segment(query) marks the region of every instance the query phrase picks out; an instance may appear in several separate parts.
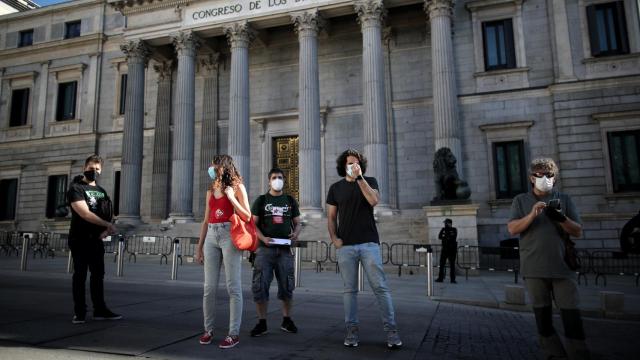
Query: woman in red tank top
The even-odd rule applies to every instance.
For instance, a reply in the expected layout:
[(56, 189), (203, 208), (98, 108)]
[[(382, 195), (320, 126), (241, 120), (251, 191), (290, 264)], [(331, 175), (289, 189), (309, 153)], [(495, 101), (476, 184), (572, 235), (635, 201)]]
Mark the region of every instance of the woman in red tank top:
[(231, 348), (238, 344), (243, 302), (241, 282), (241, 269), (242, 251), (237, 249), (231, 241), (229, 219), (234, 212), (244, 219), (250, 218), (251, 214), (246, 189), (242, 182), (242, 178), (236, 168), (231, 157), (227, 155), (216, 155), (208, 169), (212, 182), (206, 196), (206, 208), (199, 239), (194, 258), (197, 263), (204, 264), (204, 293), (203, 302), (204, 324), (204, 333), (200, 338), (200, 343), (206, 345), (211, 343), (214, 333), (214, 319), (216, 303), (216, 293), (221, 268), (224, 264), (230, 304), (229, 332), (219, 344), (219, 348)]

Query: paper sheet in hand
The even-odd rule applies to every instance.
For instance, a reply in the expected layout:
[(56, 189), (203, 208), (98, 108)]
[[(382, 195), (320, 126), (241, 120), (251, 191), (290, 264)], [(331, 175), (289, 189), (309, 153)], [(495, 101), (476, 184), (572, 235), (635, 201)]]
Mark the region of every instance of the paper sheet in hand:
[(272, 238), (272, 240), (270, 244), (277, 245), (291, 245), (291, 241), (290, 239), (276, 238)]

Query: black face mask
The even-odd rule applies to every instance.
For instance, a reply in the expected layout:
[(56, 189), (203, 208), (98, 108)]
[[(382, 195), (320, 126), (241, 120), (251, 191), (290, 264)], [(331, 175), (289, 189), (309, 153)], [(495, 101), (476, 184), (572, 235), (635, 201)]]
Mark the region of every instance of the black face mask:
[(88, 171), (82, 172), (86, 180), (90, 182), (96, 181), (100, 174), (95, 170), (92, 170)]

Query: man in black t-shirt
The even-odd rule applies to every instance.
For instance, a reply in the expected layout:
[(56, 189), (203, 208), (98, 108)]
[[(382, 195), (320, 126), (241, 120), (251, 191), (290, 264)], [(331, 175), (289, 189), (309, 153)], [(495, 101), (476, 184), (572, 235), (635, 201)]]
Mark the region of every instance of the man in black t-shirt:
[(277, 244), (283, 240), (296, 241), (301, 230), (300, 214), (297, 202), (293, 197), (283, 193), (284, 181), (284, 172), (278, 168), (274, 168), (268, 174), (270, 190), (265, 194), (258, 197), (254, 202), (251, 209), (257, 229), (257, 233), (260, 243), (254, 262), (252, 289), (254, 300), (259, 318), (259, 322), (251, 331), (250, 335), (254, 337), (262, 336), (267, 333), (266, 317), (268, 308), (269, 290), (275, 272), (278, 285), (278, 297), (282, 302), (282, 309), (283, 319), (280, 330), (291, 333), (297, 333), (297, 328), (290, 316), (294, 286), (294, 259), (290, 245)]
[(349, 347), (358, 347), (358, 309), (357, 305), (358, 281), (358, 266), (361, 264), (373, 290), (382, 313), (384, 329), (387, 333), (387, 346), (393, 349), (401, 347), (402, 343), (399, 336), (390, 291), (386, 283), (386, 278), (382, 265), (379, 243), (379, 238), (375, 222), (373, 209), (379, 201), (378, 185), (375, 178), (362, 176), (366, 171), (367, 159), (356, 150), (350, 149), (343, 152), (337, 159), (337, 172), (343, 179), (331, 185), (326, 199), (327, 206), (328, 228), (331, 241), (336, 248), (338, 264), (344, 284), (343, 300), (347, 332), (343, 344)]
[(93, 320), (117, 320), (123, 317), (110, 311), (104, 301), (104, 247), (102, 241), (104, 237), (116, 233), (116, 229), (112, 222), (111, 203), (105, 190), (95, 183), (101, 172), (103, 159), (96, 155), (92, 155), (85, 160), (83, 175), (75, 178), (68, 191), (67, 198), (71, 206), (72, 216), (69, 234), (69, 247), (73, 256), (74, 270), (72, 288), (75, 314), (71, 323), (78, 324), (84, 323), (86, 318), (85, 285), (88, 270), (91, 270), (90, 285), (90, 291), (94, 311)]

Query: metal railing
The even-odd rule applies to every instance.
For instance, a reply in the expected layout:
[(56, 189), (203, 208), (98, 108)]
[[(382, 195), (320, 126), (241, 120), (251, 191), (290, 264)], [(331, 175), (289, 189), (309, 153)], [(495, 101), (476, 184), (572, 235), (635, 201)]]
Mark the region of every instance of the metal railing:
[(488, 247), (464, 245), (458, 247), (456, 264), (457, 263), (458, 268), (465, 270), (465, 278), (468, 279), (469, 272), (474, 270), (503, 271), (514, 273), (514, 283), (518, 283), (518, 278), (520, 265), (519, 256), (519, 247)]
[(129, 260), (130, 262), (132, 257), (136, 263), (137, 261), (137, 255), (155, 255), (160, 256), (160, 264), (164, 258), (165, 264), (168, 264), (168, 256), (172, 254), (173, 248), (173, 242), (170, 236), (137, 235), (131, 235), (127, 238), (126, 251), (129, 255)]
[(429, 246), (432, 250), (432, 257), (438, 260), (441, 250), (441, 245), (435, 245), (412, 243), (397, 243), (390, 246), (390, 263), (393, 265), (398, 267), (398, 276), (402, 276), (402, 268), (427, 268), (427, 252), (416, 251), (417, 248)]

